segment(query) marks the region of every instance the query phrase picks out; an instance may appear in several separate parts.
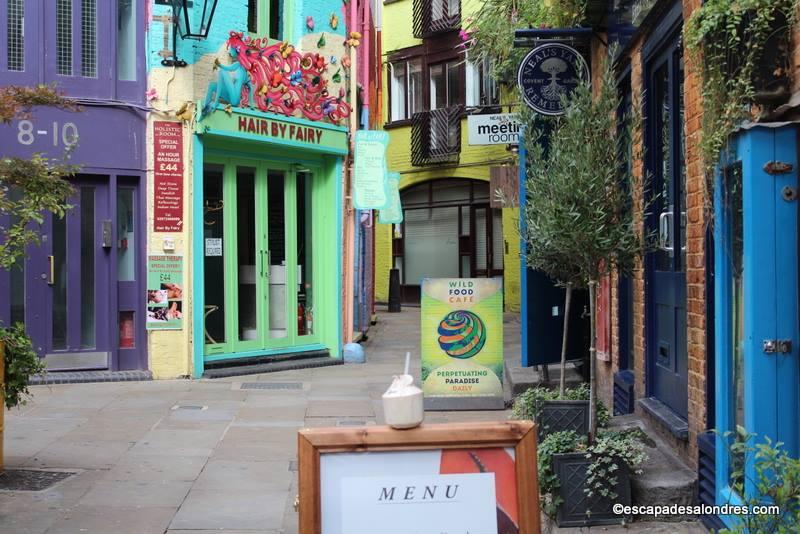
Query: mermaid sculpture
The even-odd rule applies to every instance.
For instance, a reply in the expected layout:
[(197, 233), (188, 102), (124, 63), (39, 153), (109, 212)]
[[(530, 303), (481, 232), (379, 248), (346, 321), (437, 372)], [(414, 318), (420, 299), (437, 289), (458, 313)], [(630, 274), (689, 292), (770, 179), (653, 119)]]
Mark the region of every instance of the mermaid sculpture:
[(325, 118), (336, 124), (350, 114), (350, 107), (344, 99), (344, 89), (340, 89), (337, 96), (329, 95), (324, 74), (327, 69), (326, 59), (318, 53), (299, 54), (290, 44), (283, 42), (269, 44), (268, 39), (252, 39), (239, 32), (231, 32), (227, 44), (230, 54), (237, 61), (229, 66), (216, 64), (222, 69), (216, 82), (210, 83), (203, 111), (203, 116), (214, 110), (221, 99), (233, 106), (247, 105), (263, 111), (290, 116), (299, 114), (310, 120), (321, 120)]

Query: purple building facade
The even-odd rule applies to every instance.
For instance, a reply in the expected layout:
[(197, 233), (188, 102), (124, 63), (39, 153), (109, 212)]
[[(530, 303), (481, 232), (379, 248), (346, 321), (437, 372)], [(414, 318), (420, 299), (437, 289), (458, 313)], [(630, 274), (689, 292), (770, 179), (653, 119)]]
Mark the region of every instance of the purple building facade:
[(42, 244), (29, 249), (26, 259), (9, 272), (0, 271), (0, 324), (24, 322), (35, 348), (51, 370), (131, 370), (148, 368), (142, 299), (145, 271), (146, 212), (145, 105), (145, 23), (149, 0), (0, 0), (0, 86), (52, 84), (82, 106), (78, 113), (39, 108), (27, 119), (0, 126), (0, 156), (28, 157), (37, 152), (59, 159), (69, 150), (70, 162), (80, 166), (80, 172), (70, 180), (75, 188), (72, 208), (62, 220), (48, 215), (42, 227)]

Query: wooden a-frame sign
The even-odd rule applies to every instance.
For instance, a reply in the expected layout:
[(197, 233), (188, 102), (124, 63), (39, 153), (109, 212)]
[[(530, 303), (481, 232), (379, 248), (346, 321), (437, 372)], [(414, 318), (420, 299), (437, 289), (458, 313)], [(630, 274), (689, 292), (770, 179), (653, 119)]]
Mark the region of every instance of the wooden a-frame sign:
[[(427, 425), (408, 430), (397, 430), (384, 426), (349, 428), (312, 428), (300, 430), (298, 434), (298, 466), (299, 488), (298, 505), (300, 534), (357, 534), (362, 531), (354, 525), (353, 517), (363, 521), (372, 512), (374, 521), (382, 521), (392, 507), (371, 507), (363, 495), (375, 495), (368, 484), (380, 484), (384, 476), (405, 480), (420, 473), (423, 480), (449, 473), (458, 473), (459, 480), (486, 482), (486, 473), (491, 472), (492, 494), (496, 494), (497, 504), (483, 500), (477, 508), (489, 506), (491, 513), (497, 513), (497, 532), (517, 532), (521, 534), (540, 534), (539, 494), (536, 467), (536, 427), (531, 421), (505, 421)], [(423, 513), (436, 517), (430, 510), (449, 505), (440, 511), (449, 517), (459, 517), (458, 505), (426, 503), (424, 507), (403, 507), (402, 517)], [(370, 532), (386, 532), (386, 525), (372, 523)], [(464, 505), (464, 512), (474, 513), (475, 506)], [(430, 474), (431, 465), (436, 467), (436, 473)], [(360, 493), (352, 489), (367, 489)], [(384, 489), (382, 497), (389, 496)]]

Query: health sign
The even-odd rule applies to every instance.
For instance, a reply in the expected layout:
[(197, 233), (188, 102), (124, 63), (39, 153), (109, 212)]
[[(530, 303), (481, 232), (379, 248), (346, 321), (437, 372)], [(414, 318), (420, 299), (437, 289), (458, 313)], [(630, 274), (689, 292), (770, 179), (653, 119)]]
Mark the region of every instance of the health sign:
[(521, 62), (518, 72), (518, 84), (523, 99), (530, 108), (539, 113), (552, 116), (565, 113), (563, 97), (568, 96), (582, 83), (588, 81), (589, 70), (585, 60), (577, 50), (564, 44), (556, 43), (549, 43), (540, 46), (530, 51)]
[(422, 284), (421, 309), (421, 329), (422, 383), (426, 409), (443, 410), (503, 409), (503, 319), (502, 312), (503, 296), (501, 279), (481, 278), (477, 279), (425, 279)]

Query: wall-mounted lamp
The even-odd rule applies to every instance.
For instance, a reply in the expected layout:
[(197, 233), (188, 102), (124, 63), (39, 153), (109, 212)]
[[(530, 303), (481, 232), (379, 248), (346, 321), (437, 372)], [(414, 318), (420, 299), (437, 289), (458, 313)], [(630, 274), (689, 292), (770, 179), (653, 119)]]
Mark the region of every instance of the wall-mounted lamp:
[[(187, 63), (177, 58), (177, 40), (178, 34), (184, 39), (203, 40), (207, 38), (217, 5), (218, 0), (171, 0), (173, 12), (173, 53), (172, 58), (162, 60), (162, 66), (186, 67)], [(194, 16), (190, 12), (190, 8), (193, 8)]]

